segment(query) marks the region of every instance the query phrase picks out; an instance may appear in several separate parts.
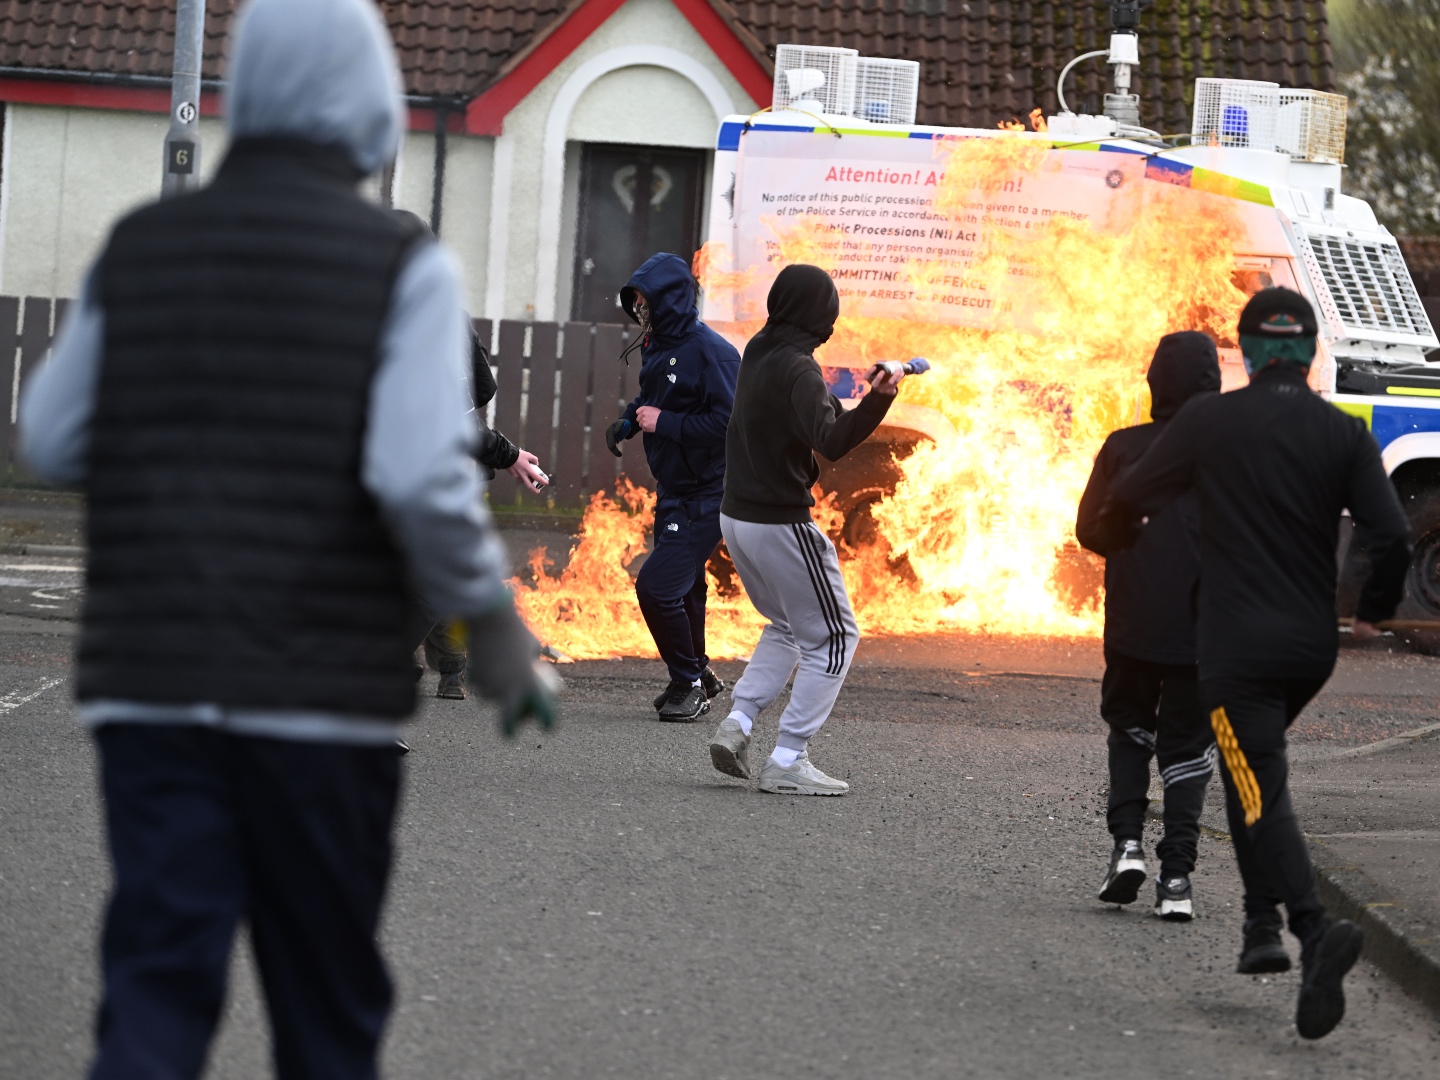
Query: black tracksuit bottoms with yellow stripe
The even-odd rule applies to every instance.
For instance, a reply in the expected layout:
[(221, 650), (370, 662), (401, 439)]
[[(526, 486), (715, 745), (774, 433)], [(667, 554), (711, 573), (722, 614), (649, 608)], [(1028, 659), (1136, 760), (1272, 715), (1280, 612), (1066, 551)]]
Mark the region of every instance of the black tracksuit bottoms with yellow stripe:
[(1283, 902), (1288, 912), (1290, 930), (1304, 941), (1321, 927), (1325, 911), (1318, 897), (1314, 869), (1290, 799), (1285, 735), (1288, 727), (1324, 684), (1328, 674), (1317, 678), (1221, 678), (1200, 680), (1200, 692), (1220, 751), (1229, 825), (1243, 886), (1247, 931), (1264, 925), (1278, 930), (1283, 923), (1277, 906)]

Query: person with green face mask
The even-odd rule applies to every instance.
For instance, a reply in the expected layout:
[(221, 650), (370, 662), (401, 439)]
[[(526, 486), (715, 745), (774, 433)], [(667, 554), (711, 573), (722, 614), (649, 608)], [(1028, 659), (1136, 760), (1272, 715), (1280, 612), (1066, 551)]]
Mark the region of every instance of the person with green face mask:
[(1373, 437), (1360, 420), (1340, 412), (1310, 390), (1306, 379), (1317, 350), (1318, 325), (1310, 302), (1291, 290), (1270, 287), (1254, 295), (1240, 316), (1239, 339), (1251, 384), (1228, 394), (1199, 396), (1183, 407), (1141, 460), (1112, 487), (1105, 513), (1118, 533), (1138, 534), (1140, 523), (1193, 489), (1200, 507), (1201, 562), (1197, 629), (1200, 696), (1220, 749), (1229, 823), (1245, 894), (1243, 943), (1238, 971), (1251, 974), (1289, 970), (1291, 960), (1281, 941), (1280, 903), (1286, 906), (1290, 930), (1301, 942), (1303, 975), (1296, 1016), (1297, 1033), (1312, 1040), (1328, 1034), (1344, 1016), (1343, 978), (1359, 956), (1363, 934), (1352, 922), (1331, 920), (1318, 897), (1313, 867), (1289, 797), (1285, 731), (1327, 680), (1337, 659), (1336, 553), (1342, 512), (1349, 509), (1372, 562), (1355, 617), (1356, 636), (1374, 636), (1374, 624), (1391, 616), (1400, 598), (1410, 557), (1408, 524)]

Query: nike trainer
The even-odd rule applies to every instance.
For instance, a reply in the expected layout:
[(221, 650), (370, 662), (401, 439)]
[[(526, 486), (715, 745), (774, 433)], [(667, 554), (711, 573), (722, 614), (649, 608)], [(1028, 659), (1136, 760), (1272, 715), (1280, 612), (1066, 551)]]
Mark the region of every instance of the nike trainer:
[(1349, 920), (1338, 920), (1328, 924), (1321, 935), (1307, 944), (1302, 953), (1302, 983), (1297, 1006), (1296, 1023), (1297, 1031), (1302, 1038), (1317, 1039), (1329, 1034), (1343, 1018), (1346, 1006), (1343, 988), (1343, 978), (1358, 960), (1363, 944), (1363, 931)]
[(702, 686), (689, 685), (682, 683), (676, 683), (658, 712), (659, 720), (667, 722), (690, 722), (696, 720), (711, 708)]
[(1245, 927), (1241, 954), (1236, 969), (1237, 973), (1254, 975), (1288, 972), (1292, 966), (1290, 957), (1282, 941), (1281, 927), (1278, 922), (1261, 922), (1248, 920)]
[(658, 711), (663, 708), (670, 695), (678, 689), (688, 689), (691, 683), (685, 680), (672, 678), (664, 689), (653, 700), (654, 708)]
[(843, 796), (849, 789), (848, 783), (828, 776), (813, 765), (808, 757), (808, 752), (803, 752), (790, 766), (781, 768), (772, 758), (768, 758), (760, 771), (758, 788), (761, 792), (800, 795), (829, 796)]
[(702, 686), (708, 699), (712, 699), (726, 690), (726, 683), (708, 666), (701, 675)]
[(1193, 917), (1193, 900), (1191, 883), (1187, 875), (1181, 874), (1162, 875), (1156, 881), (1156, 899), (1154, 911), (1155, 915), (1168, 921), (1190, 921)]
[(1136, 900), (1140, 886), (1147, 877), (1143, 849), (1140, 840), (1128, 839), (1117, 842), (1113, 851), (1108, 872), (1099, 895), (1100, 901), (1113, 904), (1129, 904)]
[(735, 719), (727, 716), (719, 725), (709, 746), (712, 763), (717, 770), (725, 774), (742, 779), (749, 779), (751, 774), (748, 762), (748, 749), (750, 738)]

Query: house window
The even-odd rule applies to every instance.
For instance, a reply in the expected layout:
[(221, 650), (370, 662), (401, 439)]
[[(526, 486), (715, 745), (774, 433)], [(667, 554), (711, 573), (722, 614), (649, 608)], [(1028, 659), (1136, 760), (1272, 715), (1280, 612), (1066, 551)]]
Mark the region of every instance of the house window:
[(580, 321), (605, 322), (628, 321), (619, 305), (619, 291), (639, 265), (656, 252), (669, 251), (690, 262), (699, 244), (706, 155), (704, 151), (588, 143), (582, 150), (573, 297), (571, 317)]

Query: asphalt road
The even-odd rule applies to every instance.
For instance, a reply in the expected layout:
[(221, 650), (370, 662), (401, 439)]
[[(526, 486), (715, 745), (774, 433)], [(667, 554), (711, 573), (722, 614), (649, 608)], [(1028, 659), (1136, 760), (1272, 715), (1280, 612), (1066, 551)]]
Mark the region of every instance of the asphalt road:
[[(705, 748), (712, 724), (658, 725), (647, 701), (664, 680), (658, 663), (634, 660), (568, 665), (563, 731), (502, 742), (487, 708), (425, 698), (413, 734), (385, 937), (400, 995), (385, 1054), (389, 1077), (837, 1077), (1433, 1077), (1440, 1074), (1440, 1023), (1363, 962), (1351, 980), (1350, 1017), (1323, 1042), (1301, 1043), (1291, 1024), (1297, 976), (1235, 976), (1239, 888), (1226, 842), (1207, 835), (1195, 881), (1200, 918), (1185, 926), (1158, 922), (1143, 906), (1117, 912), (1094, 902), (1110, 845), (1103, 826), (1104, 746), (1096, 709), (1099, 654), (1091, 644), (1018, 644), (955, 637), (868, 642), (813, 758), (854, 785), (845, 799), (768, 797), (711, 770)], [(107, 879), (91, 745), (72, 719), (68, 624), (13, 612), (0, 620), (0, 1075), (40, 1079), (84, 1073), (96, 996), (95, 933)], [(1317, 758), (1434, 720), (1440, 662), (1385, 650), (1347, 651), (1334, 683), (1296, 727), (1297, 756)], [(267, 1073), (264, 1017), (242, 947), (231, 1002), (209, 1076), (250, 1079)], [(761, 755), (775, 736), (774, 709), (758, 725)]]

